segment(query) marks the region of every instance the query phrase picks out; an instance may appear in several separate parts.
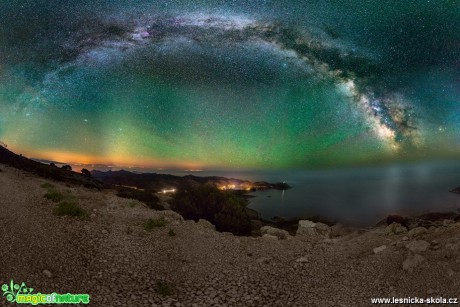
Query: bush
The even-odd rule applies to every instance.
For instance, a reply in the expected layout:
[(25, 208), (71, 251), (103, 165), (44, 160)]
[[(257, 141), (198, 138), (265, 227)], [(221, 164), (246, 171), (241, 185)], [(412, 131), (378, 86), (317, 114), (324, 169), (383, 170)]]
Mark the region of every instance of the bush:
[(61, 168), (64, 170), (68, 171), (72, 171), (72, 167), (69, 165), (63, 165)]
[(44, 183), (40, 186), (43, 188), (50, 189), (54, 188), (54, 185), (49, 183)]
[(167, 283), (166, 282), (158, 281), (157, 280), (157, 284), (156, 291), (157, 293), (164, 296), (168, 296), (172, 294), (173, 290), (173, 287)]
[(148, 219), (144, 224), (144, 229), (148, 231), (150, 231), (155, 228), (159, 227), (163, 227), (166, 225), (166, 221), (162, 218), (158, 219)]
[(59, 191), (52, 189), (50, 189), (44, 196), (45, 198), (50, 200), (54, 202), (59, 202), (65, 199), (66, 197), (64, 194)]
[(215, 225), (218, 231), (227, 231), (237, 235), (250, 235), (251, 227), (250, 219), (245, 210), (247, 204), (247, 200), (236, 195), (229, 191), (222, 191), (213, 185), (203, 185), (195, 188), (179, 191), (174, 197), (171, 204), (172, 209), (178, 212), (186, 219), (192, 219), (196, 221), (200, 219), (206, 219)]
[(82, 174), (88, 177), (92, 177), (92, 176), (91, 172), (87, 169), (85, 168), (84, 167), (81, 171)]
[(168, 235), (171, 236), (176, 236), (176, 234), (174, 230), (173, 229), (169, 229)]
[(54, 208), (54, 213), (59, 216), (65, 216), (63, 215), (78, 217), (83, 218), (87, 218), (88, 214), (85, 210), (79, 207), (75, 202), (65, 201), (60, 203), (59, 203), (55, 209)]

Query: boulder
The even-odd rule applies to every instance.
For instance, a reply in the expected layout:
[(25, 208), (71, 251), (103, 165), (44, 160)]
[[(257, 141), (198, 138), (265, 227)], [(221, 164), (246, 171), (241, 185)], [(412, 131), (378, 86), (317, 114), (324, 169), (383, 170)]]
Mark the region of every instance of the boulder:
[(260, 228), (260, 231), (262, 235), (269, 234), (267, 235), (275, 236), (279, 239), (286, 239), (289, 237), (289, 233), (285, 230), (284, 230), (269, 226), (264, 226)]
[(316, 235), (322, 236), (329, 237), (331, 233), (331, 229), (328, 225), (321, 223), (315, 223), (311, 221), (307, 220), (300, 220), (296, 234), (298, 235), (313, 236), (318, 236)]
[(427, 228), (423, 227), (417, 227), (412, 229), (408, 232), (408, 236), (411, 237), (417, 237), (422, 235), (428, 232)]
[(388, 235), (399, 234), (407, 232), (407, 228), (398, 223), (392, 223), (386, 227), (385, 232)]
[(406, 245), (407, 250), (408, 249), (415, 254), (418, 253), (425, 252), (428, 248), (430, 245), (429, 243), (423, 240), (415, 240)]

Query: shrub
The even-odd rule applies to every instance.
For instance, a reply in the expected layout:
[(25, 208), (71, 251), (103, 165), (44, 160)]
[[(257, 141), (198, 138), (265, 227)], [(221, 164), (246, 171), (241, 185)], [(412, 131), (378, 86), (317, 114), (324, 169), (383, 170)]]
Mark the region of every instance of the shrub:
[(164, 296), (168, 296), (172, 294), (173, 290), (173, 286), (165, 282), (159, 281), (157, 281), (157, 285), (156, 290), (157, 293)]
[(44, 196), (45, 198), (50, 200), (54, 202), (59, 202), (65, 199), (65, 195), (59, 191), (58, 190), (50, 189)]
[(85, 210), (81, 208), (74, 202), (69, 201), (66, 201), (59, 203), (55, 209), (54, 208), (54, 213), (59, 216), (65, 216), (63, 215), (78, 217), (83, 218), (87, 218), (88, 214)]
[(179, 191), (174, 197), (171, 204), (172, 209), (178, 212), (186, 219), (192, 219), (196, 221), (200, 219), (206, 219), (215, 225), (217, 230), (222, 231), (228, 231), (238, 235), (250, 235), (251, 227), (250, 219), (245, 210), (247, 204), (247, 200), (236, 195), (229, 191), (222, 191), (213, 185), (203, 185), (197, 187)]
[(144, 224), (144, 229), (148, 231), (150, 231), (155, 228), (159, 227), (163, 227), (166, 225), (166, 221), (162, 218), (158, 219), (148, 219)]
[(176, 234), (174, 230), (173, 229), (169, 229), (168, 235), (171, 236), (176, 236)]
[(72, 171), (72, 167), (69, 165), (64, 165), (61, 167), (63, 170)]
[(88, 177), (91, 177), (92, 175), (90, 171), (88, 170), (89, 169), (83, 168), (81, 171), (82, 174)]
[(54, 185), (49, 183), (44, 183), (40, 186), (43, 188), (50, 189), (54, 188)]

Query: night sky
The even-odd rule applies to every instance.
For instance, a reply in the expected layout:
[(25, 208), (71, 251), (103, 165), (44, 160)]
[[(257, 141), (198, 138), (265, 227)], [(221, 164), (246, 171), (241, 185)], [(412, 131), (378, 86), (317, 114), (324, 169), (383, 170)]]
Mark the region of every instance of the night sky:
[(460, 2), (456, 0), (419, 1), (361, 0), (339, 1), (334, 0), (160, 1), (42, 1), (11, 1), (0, 3), (0, 139), (16, 152), (32, 157), (67, 162), (98, 163), (160, 167), (215, 169), (277, 169), (327, 167), (407, 161), (458, 158), (460, 153)]

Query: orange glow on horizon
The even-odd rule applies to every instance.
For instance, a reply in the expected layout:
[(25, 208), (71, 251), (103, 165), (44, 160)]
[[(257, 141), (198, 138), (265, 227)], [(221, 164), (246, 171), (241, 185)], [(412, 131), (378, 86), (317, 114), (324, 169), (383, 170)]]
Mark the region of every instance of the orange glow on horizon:
[(126, 157), (114, 155), (109, 157), (105, 156), (90, 155), (66, 151), (50, 150), (39, 151), (31, 150), (20, 150), (17, 148), (14, 149), (8, 148), (18, 154), (22, 153), (25, 157), (54, 161), (59, 163), (76, 164), (88, 165), (99, 164), (116, 167), (129, 167), (152, 168), (173, 168), (194, 169), (204, 166), (196, 162), (184, 161), (178, 161), (154, 158), (144, 158)]

